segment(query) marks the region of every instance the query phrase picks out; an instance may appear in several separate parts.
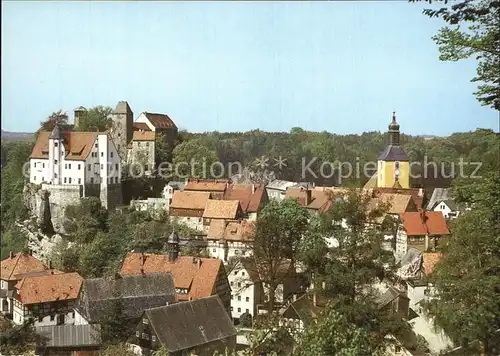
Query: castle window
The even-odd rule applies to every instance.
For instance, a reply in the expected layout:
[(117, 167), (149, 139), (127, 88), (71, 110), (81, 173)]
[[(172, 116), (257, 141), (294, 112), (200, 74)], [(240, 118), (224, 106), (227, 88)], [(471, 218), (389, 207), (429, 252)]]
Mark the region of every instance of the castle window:
[(81, 165), (79, 163), (78, 165), (78, 170), (82, 169), (81, 168)]
[(34, 175), (33, 180), (36, 181), (36, 176), (35, 177)]
[(141, 142), (137, 142), (137, 145), (140, 146), (141, 146)]
[(92, 170), (91, 169), (91, 164), (88, 164), (88, 171)]
[(78, 184), (81, 184), (81, 178), (78, 178)]
[(238, 308), (238, 312), (241, 312), (241, 308)]
[(64, 179), (64, 183), (67, 183), (67, 178), (65, 177)]
[(71, 169), (71, 164), (68, 164), (68, 169)]
[(100, 168), (103, 169), (103, 164), (102, 165), (101, 163)]
[(58, 164), (58, 160), (56, 158), (54, 161), (55, 164)]
[(96, 149), (98, 147), (98, 143), (96, 141), (95, 146)]
[(115, 183), (118, 183), (118, 177), (115, 177)]
[(35, 161), (34, 166), (36, 169), (36, 163)]
[(118, 170), (119, 169), (118, 164), (115, 164), (115, 169)]
[(42, 163), (42, 168), (45, 168), (45, 163)]
[(64, 168), (67, 169), (67, 165), (66, 163)]
[(396, 161), (395, 164), (395, 168), (398, 169), (399, 169), (399, 161)]
[(153, 335), (151, 339), (153, 342), (156, 342), (156, 337)]
[(241, 301), (241, 296), (238, 296), (238, 301)]
[(54, 146), (57, 147), (58, 147), (58, 142), (56, 142), (58, 141), (54, 142)]
[(94, 179), (92, 176), (90, 179), (90, 183), (94, 183)]
[(69, 179), (69, 183), (71, 184), (72, 180), (71, 176)]
[(110, 156), (112, 159), (114, 154), (112, 153), (114, 152), (110, 152)]
[(146, 142), (146, 147), (149, 147), (149, 142)]
[[(249, 297), (246, 297), (246, 302), (249, 302)], [(247, 311), (248, 313), (248, 310)]]

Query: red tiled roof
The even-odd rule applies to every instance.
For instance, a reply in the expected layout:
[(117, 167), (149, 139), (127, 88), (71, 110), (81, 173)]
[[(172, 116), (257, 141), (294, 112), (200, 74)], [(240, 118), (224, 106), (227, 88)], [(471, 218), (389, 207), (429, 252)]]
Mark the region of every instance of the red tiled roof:
[(290, 199), (294, 199), (302, 206), (307, 209), (316, 210), (320, 212), (325, 212), (330, 208), (331, 204), (331, 190), (327, 189), (324, 190), (320, 189), (309, 189), (310, 195), (310, 200), (307, 205), (306, 202), (308, 191), (306, 188), (298, 187), (292, 187), (287, 189), (286, 193), (285, 198)]
[(210, 222), (209, 230), (207, 234), (207, 239), (214, 239), (218, 240), (222, 238), (229, 241), (249, 241), (253, 239), (253, 234), (255, 230), (255, 224), (256, 223), (244, 220), (240, 221), (229, 221), (225, 220), (215, 219)]
[[(66, 131), (61, 133), (63, 137), (63, 142), (65, 149), (65, 160), (85, 160), (92, 149), (93, 145), (99, 134), (106, 134), (103, 132), (80, 132)], [(52, 132), (42, 131), (39, 134), (30, 156), (31, 159), (48, 159), (49, 145), (49, 137)]]
[(133, 128), (134, 130), (147, 131), (151, 131), (149, 127), (146, 123), (142, 122), (134, 122), (133, 124)]
[(186, 191), (174, 191), (170, 208), (177, 209), (184, 209), (205, 210), (207, 202), (210, 198), (210, 193), (206, 192)]
[(153, 254), (129, 253), (123, 262), (120, 275), (135, 275), (145, 273), (152, 273), (171, 272), (173, 277), (176, 288), (189, 288), (188, 295), (178, 294), (179, 301), (188, 298), (197, 299), (207, 297), (215, 293), (215, 287), (219, 271), (223, 266), (222, 261), (218, 259), (206, 258), (196, 258), (189, 256), (179, 256), (174, 262), (168, 261), (168, 255)]
[(25, 273), (36, 272), (47, 270), (47, 268), (44, 263), (32, 256), (28, 254), (24, 253), (15, 253), (0, 262), (0, 279), (8, 281), (13, 281), (21, 279), (17, 276)]
[(265, 188), (263, 185), (241, 184), (230, 184), (224, 194), (224, 200), (239, 200), (243, 212), (246, 213), (258, 212), (261, 206), (263, 201), (267, 198), (267, 193)]
[(404, 194), (411, 195), (415, 204), (417, 208), (417, 209), (421, 209), (423, 204), (424, 196), (423, 191), (421, 195), (419, 191), (421, 189), (417, 188), (408, 188), (410, 189), (402, 188), (376, 188), (374, 191), (374, 195), (377, 196), (382, 193), (399, 194)]
[(434, 271), (436, 264), (440, 261), (443, 256), (442, 253), (438, 252), (425, 252), (422, 254), (423, 258), (423, 263), (424, 271), (426, 275), (430, 275)]
[(197, 191), (218, 192), (224, 192), (230, 183), (230, 180), (223, 180), (197, 179), (189, 180), (184, 189), (184, 191)]
[(155, 141), (155, 133), (152, 131), (134, 131), (132, 140), (135, 141)]
[(238, 217), (238, 213), (241, 212), (240, 205), (238, 200), (218, 200), (208, 199), (205, 208), (203, 215), (204, 218), (215, 219), (235, 219)]
[(441, 212), (419, 211), (421, 212), (406, 212), (400, 214), (406, 234), (409, 236), (434, 235), (449, 235), (449, 230), (446, 221)]
[(29, 277), (25, 277), (15, 286), (18, 291), (18, 297), (22, 304), (26, 305), (29, 304), (44, 303), (65, 300), (70, 300), (77, 299), (82, 285), (83, 279), (78, 273), (64, 273), (63, 274), (59, 274)]
[(154, 127), (158, 129), (172, 128), (176, 128), (176, 126), (169, 116), (165, 114), (162, 114), (145, 112), (143, 113)]

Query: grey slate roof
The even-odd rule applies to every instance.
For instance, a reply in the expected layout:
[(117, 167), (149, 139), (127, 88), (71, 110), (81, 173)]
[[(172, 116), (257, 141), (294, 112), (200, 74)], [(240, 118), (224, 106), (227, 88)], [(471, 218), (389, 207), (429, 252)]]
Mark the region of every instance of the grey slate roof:
[(268, 184), (267, 184), (266, 188), (268, 189), (285, 190), (289, 187), (293, 186), (297, 184), (296, 182), (287, 181), (283, 180), (273, 180), (273, 181)]
[(158, 341), (163, 345), (167, 346), (169, 352), (174, 352), (189, 349), (215, 341), (225, 339), (236, 335), (236, 331), (231, 320), (218, 296), (211, 296), (211, 297), (199, 299), (193, 301), (176, 303), (171, 305), (147, 310), (145, 312), (157, 336)]
[(391, 286), (392, 287), (389, 287), (387, 291), (380, 296), (377, 300), (377, 304), (379, 305), (379, 308), (382, 308), (392, 301), (398, 297), (409, 299), (404, 293), (398, 290)]
[(427, 210), (432, 210), (437, 202), (443, 200), (451, 199), (451, 189), (449, 188), (435, 188), (430, 198), (427, 206)]
[(433, 210), (438, 204), (442, 203), (446, 204), (452, 211), (454, 211), (458, 210), (458, 206), (453, 199), (447, 199), (443, 200), (437, 200), (432, 208)]
[(55, 139), (59, 140), (61, 137), (61, 135), (59, 125), (56, 124), (53, 129), (49, 137), (49, 139)]
[(114, 111), (114, 113), (122, 114), (126, 114), (132, 111), (127, 101), (119, 101)]
[(97, 321), (108, 308), (119, 298), (123, 304), (124, 312), (128, 317), (133, 318), (139, 317), (145, 309), (163, 306), (169, 303), (177, 302), (173, 276), (169, 273), (153, 273), (153, 274), (122, 276), (117, 279), (107, 279), (103, 278), (89, 279), (85, 280), (82, 287), (83, 293), (78, 308), (88, 321)]
[(394, 161), (409, 161), (409, 159), (407, 155), (401, 147), (399, 146), (388, 145), (380, 155), (377, 160)]
[(38, 341), (39, 346), (52, 347), (80, 347), (84, 346), (88, 347), (101, 345), (101, 328), (99, 324), (89, 324), (85, 325), (65, 325), (36, 327), (36, 333), (41, 336), (41, 340)]

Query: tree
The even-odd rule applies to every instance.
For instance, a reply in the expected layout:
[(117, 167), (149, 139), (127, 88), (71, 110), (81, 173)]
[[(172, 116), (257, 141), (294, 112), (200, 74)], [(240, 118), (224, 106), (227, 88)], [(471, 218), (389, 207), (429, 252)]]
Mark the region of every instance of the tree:
[(334, 307), (329, 306), (320, 317), (317, 323), (308, 328), (301, 336), (293, 354), (299, 356), (304, 355), (327, 356), (331, 355), (348, 356), (370, 356), (375, 354), (377, 350), (372, 347), (368, 333), (364, 329), (360, 328), (353, 324), (349, 323), (343, 315), (336, 311)]
[(444, 27), (433, 39), (439, 47), (440, 59), (446, 61), (456, 61), (473, 57), (478, 60), (477, 75), (472, 81), (481, 83), (475, 95), (481, 104), (500, 110), (500, 28), (498, 20), (500, 16), (500, 0), (484, 0), (478, 1), (464, 0), (449, 7), (437, 10), (425, 9), (424, 14), (430, 17), (440, 17), (451, 27)]
[(250, 313), (244, 312), (246, 313), (241, 314), (239, 320), (241, 326), (244, 327), (252, 327), (252, 316)]
[(113, 299), (111, 300), (110, 307), (105, 310), (101, 315), (99, 319), (99, 323), (101, 326), (101, 335), (103, 343), (108, 344), (118, 344), (126, 340), (130, 332), (129, 328), (130, 324), (130, 319), (124, 314), (124, 305), (119, 292), (115, 290), (113, 293)]
[(78, 123), (78, 127), (74, 127), (76, 131), (84, 131), (88, 132), (93, 131), (93, 132), (97, 131), (101, 132), (110, 129), (113, 121), (110, 116), (113, 110), (109, 107), (103, 106), (97, 106), (92, 108), (85, 110), (80, 118)]
[(275, 291), (278, 286), (287, 277), (290, 270), (294, 268), (294, 262), (301, 238), (307, 230), (309, 215), (307, 211), (298, 204), (295, 200), (288, 199), (280, 202), (274, 201), (269, 202), (264, 208), (257, 219), (255, 235), (252, 245), (254, 265), (258, 274), (264, 284), (268, 286), (269, 298), (269, 310), (274, 311), (275, 295)]
[(37, 131), (36, 135), (41, 131), (52, 131), (55, 125), (67, 125), (68, 123), (68, 117), (67, 113), (62, 111), (63, 110), (59, 110), (55, 112), (48, 116), (47, 120), (41, 122), (40, 124), (41, 128)]
[(461, 213), (451, 226), (451, 237), (445, 250), (443, 258), (437, 266), (431, 280), (436, 288), (436, 298), (431, 300), (427, 305), (428, 312), (435, 317), (435, 324), (441, 328), (457, 343), (464, 343), (476, 340), (481, 342), (486, 353), (490, 355), (495, 347), (494, 341), (499, 339), (496, 332), (500, 327), (500, 205), (500, 173), (492, 172), (481, 179), (470, 180), (456, 187), (459, 202), (467, 203), (473, 210)]
[[(206, 178), (210, 178), (212, 175), (211, 168), (212, 164), (218, 161), (216, 153), (212, 150), (203, 147), (199, 140), (188, 140), (190, 141), (185, 141), (175, 147), (173, 151), (173, 160), (175, 171), (173, 172), (174, 176), (181, 178), (191, 177)], [(217, 174), (220, 172), (215, 172), (215, 167), (213, 174)]]
[(134, 356), (136, 355), (130, 348), (128, 344), (124, 343), (119, 343), (121, 344), (111, 344), (105, 345), (101, 352), (100, 353), (101, 356)]
[(64, 226), (68, 234), (72, 236), (73, 240), (82, 243), (88, 243), (92, 241), (99, 231), (104, 231), (106, 228), (107, 211), (101, 206), (100, 200), (96, 197), (87, 197), (81, 199), (78, 205), (71, 205), (66, 208), (66, 216), (67, 220), (64, 225)]
[(28, 319), (21, 325), (16, 325), (5, 330), (0, 331), (0, 352), (4, 355), (14, 355), (25, 354), (34, 350), (36, 341), (36, 334), (33, 325), (33, 319)]

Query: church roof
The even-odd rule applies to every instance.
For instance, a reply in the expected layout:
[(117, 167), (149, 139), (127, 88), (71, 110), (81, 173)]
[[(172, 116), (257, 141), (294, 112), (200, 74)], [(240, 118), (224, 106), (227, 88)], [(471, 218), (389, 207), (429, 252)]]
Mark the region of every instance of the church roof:
[(401, 147), (399, 146), (388, 145), (380, 155), (377, 160), (390, 161), (409, 161), (409, 159), (407, 155)]

